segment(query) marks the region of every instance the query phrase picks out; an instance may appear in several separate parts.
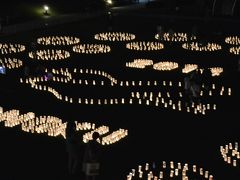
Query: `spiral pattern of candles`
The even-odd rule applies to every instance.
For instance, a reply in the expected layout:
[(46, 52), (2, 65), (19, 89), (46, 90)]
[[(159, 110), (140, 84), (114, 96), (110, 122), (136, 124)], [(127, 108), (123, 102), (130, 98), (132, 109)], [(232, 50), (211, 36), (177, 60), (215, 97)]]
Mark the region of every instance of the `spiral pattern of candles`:
[[(2, 107), (0, 107), (0, 122), (4, 122), (5, 127), (10, 127), (21, 126), (21, 129), (26, 132), (41, 134), (45, 133), (49, 136), (55, 137), (60, 136), (66, 138), (65, 129), (66, 131), (66, 122), (64, 123), (60, 118), (52, 116), (42, 116), (36, 117), (34, 112), (29, 112), (25, 114), (20, 114), (20, 111), (15, 109), (9, 110), (4, 112)], [(125, 138), (128, 134), (128, 130), (122, 129), (121, 128), (117, 130), (110, 133), (110, 129), (108, 126), (104, 126), (96, 127), (96, 125), (92, 123), (86, 122), (78, 123), (80, 122), (75, 121), (77, 129), (77, 131), (90, 131), (83, 134), (83, 142), (86, 143), (91, 140), (92, 140), (92, 133), (96, 131), (97, 132), (102, 136), (102, 140), (98, 140), (98, 142), (102, 145), (110, 145), (115, 143)]]
[(68, 36), (49, 36), (47, 37), (41, 37), (37, 39), (37, 43), (43, 45), (51, 45), (55, 46), (64, 45), (71, 45), (80, 43), (80, 39), (76, 37)]
[(94, 37), (96, 40), (107, 41), (128, 41), (133, 40), (135, 39), (135, 35), (130, 33), (122, 32), (102, 32), (104, 33), (99, 33), (94, 35)]
[(3, 55), (9, 54), (13, 54), (25, 51), (25, 49), (26, 49), (24, 45), (19, 44), (15, 44), (3, 43), (5, 44), (1, 43), (0, 44), (0, 53)]
[(220, 150), (222, 157), (224, 161), (225, 162), (230, 165), (234, 167), (239, 167), (240, 163), (239, 164), (240, 160), (239, 143), (237, 142), (233, 143), (230, 143), (224, 146), (220, 146)]
[(132, 169), (128, 174), (126, 178), (126, 180), (136, 180), (140, 179), (145, 180), (161, 180), (174, 178), (184, 180), (189, 180), (193, 178), (197, 178), (207, 180), (212, 180), (214, 179), (212, 174), (207, 170), (201, 167), (187, 163), (183, 163), (171, 161), (170, 162), (164, 161), (162, 161), (162, 162), (156, 165), (155, 163), (147, 163), (144, 165), (138, 165), (137, 168)]
[[(210, 96), (231, 96), (232, 92), (231, 88), (227, 88), (220, 85), (212, 84), (209, 89), (205, 89), (205, 84), (203, 83), (200, 88), (199, 95), (200, 102), (187, 102), (185, 98), (186, 95), (183, 87), (184, 83), (180, 81), (175, 82), (173, 81), (124, 81), (118, 80), (109, 74), (103, 71), (91, 69), (78, 69), (74, 68), (72, 73), (68, 68), (64, 69), (58, 69), (60, 70), (55, 69), (49, 70), (51, 71), (46, 70), (46, 72), (50, 72), (53, 74), (50, 80), (47, 76), (41, 77), (30, 77), (25, 79), (21, 78), (19, 82), (28, 84), (34, 89), (44, 91), (51, 93), (58, 99), (65, 102), (86, 105), (115, 105), (134, 104), (138, 105), (155, 106), (161, 108), (170, 108), (174, 110), (184, 111), (189, 112), (196, 114), (201, 114), (205, 115), (206, 112), (210, 110), (216, 110), (217, 104), (211, 103), (213, 104), (208, 103), (205, 101), (201, 102), (201, 98), (206, 99), (203, 97)], [(42, 85), (42, 83), (50, 81), (55, 83), (70, 84), (74, 84), (82, 86), (108, 86), (110, 89), (112, 86), (119, 87), (131, 88), (136, 86), (139, 87), (147, 86), (156, 87), (161, 87), (162, 91), (148, 91), (142, 92), (141, 90), (137, 91), (130, 91), (129, 96), (125, 97), (103, 98), (96, 98), (72, 97), (62, 94), (58, 91), (52, 87), (48, 85)], [(107, 81), (97, 79), (93, 79), (92, 81), (84, 79), (76, 79), (73, 77), (77, 74), (90, 74), (105, 77)], [(171, 91), (171, 88), (176, 88), (178, 91)]]

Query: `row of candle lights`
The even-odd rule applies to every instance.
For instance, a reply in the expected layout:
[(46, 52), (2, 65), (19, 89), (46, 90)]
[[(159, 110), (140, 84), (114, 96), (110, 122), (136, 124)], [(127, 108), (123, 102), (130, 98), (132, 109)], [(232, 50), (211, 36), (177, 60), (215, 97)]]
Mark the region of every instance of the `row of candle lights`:
[[(195, 177), (189, 176), (189, 172), (194, 175), (191, 176), (199, 176), (203, 178), (201, 179), (213, 180), (213, 175), (210, 174), (209, 171), (205, 170), (201, 167), (199, 167), (196, 165), (191, 165), (188, 163), (183, 163), (171, 161), (169, 163), (163, 160), (157, 168), (155, 162), (151, 165), (148, 163), (145, 164), (145, 166), (140, 165), (139, 164), (137, 168), (131, 170), (127, 176), (126, 179), (127, 180), (141, 179), (152, 180), (170, 179), (178, 177), (182, 179), (183, 180), (189, 180)], [(156, 172), (157, 173), (159, 174), (157, 176)]]
[(162, 43), (158, 42), (142, 41), (137, 41), (135, 42), (131, 42), (126, 44), (126, 48), (131, 50), (142, 51), (151, 51), (160, 50), (164, 48), (164, 45)]
[(240, 37), (238, 36), (229, 36), (225, 38), (225, 42), (228, 44), (235, 45), (240, 45)]
[[(108, 77), (109, 78), (111, 82), (111, 86), (117, 85), (122, 86), (127, 86), (125, 87), (132, 86), (162, 86), (160, 85), (167, 86), (172, 86), (172, 81), (167, 82), (167, 81), (145, 81), (123, 81), (117, 81), (120, 83), (116, 84), (117, 82), (116, 80)], [(71, 78), (73, 77), (56, 77), (54, 76), (51, 80), (55, 82), (60, 82), (70, 84), (77, 84), (77, 83), (81, 85), (94, 85), (92, 86), (99, 85), (103, 86), (107, 83), (104, 83), (104, 81), (99, 81), (102, 83), (97, 83), (97, 81), (95, 80), (89, 81), (91, 80), (83, 80), (81, 79), (78, 81), (74, 79)], [(20, 78), (20, 82), (23, 83), (30, 84), (34, 86), (37, 84), (35, 83), (45, 82), (49, 80), (45, 77), (35, 77), (31, 78), (31, 77), (24, 80), (23, 78)], [(47, 89), (46, 87), (42, 86), (39, 87), (43, 87), (45, 88), (40, 88), (40, 90)], [(181, 86), (181, 82), (179, 81), (180, 86)]]
[[(115, 78), (111, 75), (103, 71), (91, 69), (80, 69), (74, 68), (73, 73), (74, 74), (78, 73), (83, 74), (90, 74), (105, 77), (110, 80), (112, 87), (113, 85), (126, 86), (145, 86), (143, 85), (150, 86), (157, 86), (161, 85), (166, 86), (172, 86), (173, 82), (171, 81), (168, 82), (164, 81), (138, 81), (127, 81), (129, 80), (124, 81), (120, 81)], [(78, 83), (84, 85), (94, 85), (98, 84), (96, 82), (98, 81), (93, 80), (91, 84), (89, 80), (82, 80), (76, 81), (78, 80), (74, 79), (72, 74), (68, 68), (62, 69), (64, 68), (59, 69), (61, 70), (53, 69), (48, 72), (52, 72), (53, 74), (63, 76), (63, 77), (52, 76), (52, 80), (56, 82), (70, 83), (74, 84)], [(43, 82), (48, 81), (48, 79), (43, 77), (37, 77), (31, 78), (26, 78), (24, 81), (21, 77), (19, 82), (24, 83), (29, 83), (34, 86), (36, 82)], [(103, 86), (104, 84), (101, 80), (101, 85)], [(181, 86), (181, 82), (178, 82), (179, 86)], [(46, 70), (47, 74), (48, 70)]]
[[(48, 45), (55, 45), (53, 46), (62, 45), (71, 45), (80, 43), (80, 38), (69, 36), (49, 36), (47, 37), (41, 37), (37, 39), (37, 44)], [(135, 35), (130, 33), (120, 32), (107, 32), (103, 33), (95, 34), (94, 38), (98, 40), (109, 41), (129, 41), (135, 39)], [(177, 42), (181, 41), (196, 40), (195, 36), (188, 37), (187, 33), (177, 32), (172, 33), (174, 34), (167, 33), (163, 33), (163, 35), (156, 34), (155, 39), (166, 41), (172, 41)], [(193, 42), (189, 43), (186, 43), (181, 46), (185, 49), (196, 51), (213, 51), (222, 49), (221, 45), (214, 43), (207, 43), (205, 46), (198, 42)], [(129, 43), (125, 46), (129, 49), (140, 50), (156, 50), (163, 49), (163, 44), (155, 44), (158, 42), (149, 42), (135, 42)], [(26, 49), (24, 45), (18, 44), (0, 43), (1, 54), (8, 54), (20, 52), (24, 51)], [(239, 45), (240, 39), (238, 36), (230, 36), (225, 38), (225, 42), (229, 44), (235, 45)], [(237, 54), (237, 50), (235, 46), (229, 51), (232, 53)]]
[(190, 43), (184, 43), (182, 46), (184, 49), (194, 51), (215, 51), (220, 50), (222, 49), (221, 45), (220, 45), (216, 43), (211, 43), (207, 42), (209, 43), (203, 45), (202, 43), (196, 42), (192, 42)]
[(85, 54), (94, 54), (105, 53), (109, 53), (111, 50), (110, 46), (102, 44), (79, 44), (81, 45), (77, 45), (73, 47), (73, 51), (78, 53)]
[[(110, 80), (111, 84), (112, 85), (129, 86), (133, 86), (137, 85), (141, 86), (143, 85), (143, 81), (119, 81), (115, 78), (109, 74), (103, 71), (90, 69), (77, 69), (75, 67), (73, 71), (75, 75), (78, 71), (81, 74), (90, 74), (97, 75), (105, 77)], [(51, 72), (58, 75), (64, 76), (64, 78), (62, 77), (57, 77), (53, 76), (52, 79), (54, 81), (67, 83), (71, 83), (75, 84), (77, 81), (72, 77), (72, 73), (68, 72), (70, 71), (67, 67), (65, 70), (61, 68), (60, 70), (52, 69)], [(157, 86), (162, 84), (163, 86), (167, 86), (167, 84), (169, 84), (169, 86), (172, 86), (172, 81), (169, 81), (169, 83), (165, 83), (167, 82), (165, 81), (160, 82), (156, 81), (147, 81), (146, 85), (149, 86)], [(48, 80), (48, 79), (41, 77), (42, 78), (37, 77), (35, 78), (28, 78), (26, 79), (26, 83), (30, 83), (43, 82)], [(90, 81), (84, 80), (86, 81), (78, 80), (79, 84), (83, 84), (87, 85), (89, 84), (88, 82)], [(94, 79), (93, 81), (93, 85), (96, 85), (96, 81)], [(213, 72), (212, 73), (216, 73), (217, 71), (215, 72), (215, 69), (212, 69)], [(23, 79), (21, 77), (20, 82), (23, 83)], [(178, 82), (179, 86), (181, 86), (181, 82)], [(47, 69), (46, 72), (48, 72)]]
[(2, 55), (7, 54), (12, 54), (25, 51), (25, 49), (26, 49), (24, 45), (18, 44), (11, 44), (3, 43), (5, 44), (0, 43), (0, 51)]
[[(145, 66), (152, 66), (153, 64), (153, 69), (161, 71), (168, 71), (176, 69), (179, 67), (178, 64), (178, 63), (170, 61), (164, 61), (157, 63), (155, 63), (154, 65), (153, 60), (145, 59), (135, 59), (131, 62), (127, 62), (126, 65), (126, 67), (143, 69), (147, 67)], [(183, 70), (182, 68), (182, 73), (189, 73), (199, 68), (197, 64), (185, 64)], [(218, 76), (223, 72), (223, 68), (221, 67), (211, 67), (213, 68), (209, 68), (212, 74), (212, 76)], [(203, 73), (204, 69), (200, 68), (199, 71), (200, 69), (201, 74)]]
[[(37, 43), (39, 44), (46, 45), (71, 45), (76, 44), (80, 42), (80, 39), (76, 37), (68, 36), (50, 36), (46, 37), (41, 37), (37, 39)], [(98, 40), (109, 41), (126, 41), (133, 40), (135, 39), (135, 35), (130, 33), (122, 32), (107, 32), (103, 33), (95, 34), (94, 38)], [(165, 41), (181, 42), (185, 42), (190, 40), (192, 41), (197, 39), (196, 36), (190, 36), (186, 33), (182, 32), (172, 32), (174, 33), (164, 32), (166, 33), (159, 34), (159, 33), (155, 35), (155, 39)], [(239, 45), (240, 43), (240, 38), (237, 36), (229, 36), (225, 38), (225, 42), (228, 44), (235, 45)]]
[(163, 62), (156, 63), (153, 65), (153, 69), (161, 71), (169, 71), (175, 69), (179, 68), (178, 67), (178, 63), (169, 61), (167, 61)]
[(231, 143), (228, 144), (224, 146), (220, 146), (220, 152), (224, 161), (228, 164), (234, 167), (238, 167), (239, 166), (240, 156), (239, 147), (239, 143), (237, 142), (235, 142), (234, 145)]
[(134, 59), (134, 61), (132, 62), (128, 62), (126, 63), (126, 67), (134, 68), (138, 68), (142, 69), (146, 67), (146, 66), (150, 66), (153, 65), (153, 60), (147, 59)]
[[(7, 111), (4, 112), (2, 107), (0, 107), (0, 122), (4, 122), (5, 127), (14, 127), (18, 125), (20, 125), (22, 130), (26, 132), (36, 133), (38, 134), (47, 133), (48, 136), (56, 137), (58, 136), (62, 136), (66, 139), (66, 123), (63, 123), (61, 119), (57, 117), (49, 116), (43, 116), (35, 117), (35, 113), (31, 112), (29, 112), (25, 114), (20, 114), (20, 111), (15, 109)], [(80, 122), (75, 121), (76, 125), (76, 130), (79, 131), (91, 131), (89, 132), (84, 133), (83, 138), (83, 142), (86, 143), (91, 140), (92, 140), (92, 133), (96, 131), (97, 132), (101, 135), (103, 136), (101, 141), (99, 138), (98, 142), (102, 145), (110, 145), (115, 143), (123, 139), (128, 135), (128, 131), (124, 129), (120, 129), (113, 132), (105, 136), (104, 135), (109, 132), (109, 127), (107, 126), (101, 126), (97, 128), (96, 129), (95, 124), (86, 122), (78, 123)]]
[[(111, 75), (103, 71), (91, 69), (81, 69), (73, 68), (75, 69), (73, 71), (75, 75), (78, 71), (81, 74), (90, 74), (97, 75), (105, 77), (110, 80), (111, 84), (113, 84), (123, 86), (133, 86), (137, 85), (141, 86), (143, 85), (143, 81), (119, 81)], [(72, 74), (68, 68), (65, 69), (65, 70), (61, 68), (60, 70), (52, 69), (51, 72), (58, 75), (65, 76), (65, 78), (53, 77), (53, 81), (61, 82), (65, 82), (66, 83), (71, 81), (73, 84), (77, 82), (74, 78), (73, 80)], [(172, 86), (172, 81), (169, 81), (169, 83), (166, 83), (166, 81), (159, 82), (157, 81), (147, 81), (146, 85), (149, 86), (154, 85), (152, 86), (157, 86), (163, 84), (161, 85), (166, 86), (169, 84), (169, 86)], [(45, 80), (43, 77), (41, 78), (36, 78), (30, 79), (32, 78), (26, 79), (26, 83), (30, 82), (31, 83), (40, 82), (44, 82)], [(216, 75), (221, 69), (219, 71), (218, 68), (211, 68), (212, 73)], [(88, 84), (88, 81), (86, 80), (82, 82), (86, 85)], [(180, 86), (181, 86), (181, 82), (176, 83)], [(20, 80), (23, 84), (23, 79), (21, 79)], [(48, 72), (47, 69), (46, 72)], [(97, 82), (95, 81), (94, 81), (92, 82)]]
[(31, 59), (42, 60), (52, 60), (50, 61), (55, 60), (53, 61), (58, 60), (62, 60), (66, 59), (70, 57), (70, 53), (68, 51), (64, 50), (57, 50), (51, 49), (53, 50), (48, 49), (46, 50), (38, 50), (35, 52), (29, 52), (29, 56)]
[(239, 55), (240, 51), (240, 46), (236, 46), (238, 47), (231, 47), (229, 50), (229, 52), (235, 55)]
[(41, 37), (37, 39), (37, 43), (43, 45), (51, 45), (55, 46), (60, 45), (71, 45), (76, 44), (80, 42), (80, 39), (76, 37), (66, 36), (50, 36), (46, 37)]
[(182, 68), (182, 73), (189, 73), (197, 69), (198, 69), (198, 65), (196, 64), (185, 64), (183, 70)]
[(23, 66), (23, 62), (21, 60), (14, 58), (3, 58), (5, 59), (0, 59), (0, 66), (6, 67), (8, 69), (14, 69), (19, 68)]
[(155, 35), (155, 39), (163, 41), (180, 42), (185, 42), (190, 40), (193, 41), (191, 40), (196, 40), (196, 36), (192, 36), (190, 37), (187, 33), (179, 32), (174, 32), (173, 34), (166, 32), (162, 34), (157, 34)]
[(135, 39), (135, 35), (130, 33), (120, 32), (106, 32), (102, 33), (99, 33), (94, 35), (94, 37), (96, 40), (107, 41), (128, 41), (133, 40)]
[[(116, 79), (111, 75), (104, 71), (91, 69), (82, 69), (82, 68), (80, 69), (74, 68), (73, 72), (74, 74), (78, 73), (83, 74), (89, 74), (101, 76), (106, 78), (110, 80), (112, 84), (113, 83), (115, 84), (117, 83), (117, 79)], [(64, 76), (67, 78), (64, 80), (70, 81), (72, 78), (72, 73), (69, 72), (71, 71), (67, 68), (64, 69), (62, 68), (59, 70), (53, 68), (50, 72), (54, 73), (52, 74), (62, 75), (60, 76)], [(38, 83), (38, 79), (40, 82), (40, 80), (38, 77), (37, 79), (36, 79)], [(46, 73), (49, 72), (46, 68)], [(55, 78), (58, 79), (60, 78)], [(53, 78), (54, 80), (54, 77)]]

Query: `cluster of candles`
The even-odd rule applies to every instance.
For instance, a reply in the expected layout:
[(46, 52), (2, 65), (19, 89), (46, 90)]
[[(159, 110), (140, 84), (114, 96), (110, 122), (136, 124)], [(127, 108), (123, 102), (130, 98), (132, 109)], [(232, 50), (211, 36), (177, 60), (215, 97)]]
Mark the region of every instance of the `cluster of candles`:
[(164, 61), (166, 62), (160, 62), (153, 65), (153, 69), (161, 71), (168, 71), (178, 68), (178, 63), (169, 61)]
[[(2, 107), (0, 107), (0, 122), (4, 122), (5, 127), (14, 127), (18, 125), (21, 126), (22, 131), (40, 134), (45, 133), (49, 136), (55, 137), (59, 136), (63, 136), (66, 140), (66, 128), (67, 124), (62, 122), (61, 118), (50, 116), (43, 116), (35, 117), (35, 113), (31, 112), (29, 112), (25, 114), (20, 114), (20, 111), (15, 109), (7, 111), (4, 112)], [(102, 145), (110, 145), (115, 143), (123, 139), (128, 135), (128, 131), (124, 129), (120, 129), (113, 132), (105, 136), (104, 135), (109, 132), (109, 127), (107, 126), (101, 126), (97, 128), (95, 128), (95, 124), (90, 123), (86, 122), (79, 123), (75, 120), (76, 126), (76, 130), (79, 131), (87, 131), (91, 130), (90, 132), (86, 132), (83, 136), (83, 142), (87, 143), (90, 140), (92, 140), (92, 133), (96, 131), (97, 132), (101, 135), (103, 135), (102, 140), (99, 139), (98, 142)]]
[(205, 170), (201, 167), (199, 167), (196, 165), (191, 165), (187, 163), (182, 164), (184, 163), (170, 161), (169, 163), (165, 161), (162, 161), (157, 167), (155, 163), (150, 164), (146, 162), (145, 166), (140, 165), (139, 164), (137, 168), (131, 170), (127, 176), (126, 179), (127, 180), (141, 179), (148, 180), (153, 180), (170, 179), (179, 177), (180, 179), (185, 180), (189, 180), (195, 177), (191, 177), (194, 176), (200, 177), (203, 179), (209, 180), (213, 180), (213, 175), (210, 174), (209, 171)]
[(229, 50), (230, 53), (237, 55), (239, 55), (240, 51), (240, 46), (236, 46), (238, 47), (231, 47)]
[(238, 142), (235, 142), (234, 147), (232, 143), (230, 143), (224, 146), (220, 146), (220, 150), (222, 157), (226, 163), (235, 167), (239, 166), (240, 155)]
[(212, 74), (212, 76), (221, 76), (219, 75), (223, 72), (223, 68), (221, 67), (214, 67), (210, 68), (210, 70)]
[(4, 44), (0, 43), (0, 48), (1, 54), (11, 54), (21, 52), (25, 50), (25, 46), (20, 44), (6, 44), (6, 43)]
[(160, 50), (164, 48), (164, 45), (162, 43), (158, 42), (152, 42), (140, 41), (138, 42), (131, 42), (126, 44), (126, 48), (131, 50), (144, 51), (149, 51)]
[(35, 117), (35, 115), (33, 112), (29, 112), (25, 114), (20, 114), (19, 110), (15, 110), (15, 109), (4, 112), (3, 113), (3, 108), (0, 113), (0, 122), (4, 120), (4, 125), (7, 127), (14, 127), (18, 125), (20, 125), (22, 130), (28, 132), (41, 134), (39, 133), (47, 133), (49, 137), (50, 136), (54, 136), (55, 137), (62, 134), (65, 131), (63, 125), (62, 120), (56, 117), (50, 116), (45, 116)]
[(155, 35), (155, 39), (163, 41), (181, 42), (185, 42), (191, 40), (195, 40), (196, 38), (196, 36), (188, 37), (190, 36), (186, 33), (180, 32), (175, 32), (172, 34), (171, 34), (167, 32), (165, 33), (161, 34), (163, 35), (157, 34)]
[(63, 122), (62, 124), (62, 120), (57, 117), (49, 116), (39, 116), (41, 117), (36, 117), (36, 118), (26, 122), (22, 123), (22, 130), (26, 131), (27, 132), (34, 132), (39, 134), (43, 133), (47, 133), (48, 137), (49, 136), (55, 137), (63, 134), (65, 130), (66, 126)]
[(121, 139), (125, 138), (128, 134), (128, 130), (122, 129), (118, 129), (120, 130), (115, 131), (111, 134), (104, 137), (103, 137), (101, 141), (102, 145), (109, 145), (119, 141)]
[(7, 67), (9, 69), (13, 69), (21, 67), (23, 64), (21, 60), (13, 58), (14, 59), (10, 58), (3, 58), (5, 59), (0, 59), (0, 66)]
[(91, 130), (90, 132), (86, 132), (83, 136), (83, 142), (86, 143), (93, 139), (92, 136), (93, 132), (97, 132), (103, 137), (98, 139), (97, 138), (97, 143), (98, 142), (102, 145), (110, 145), (115, 143), (126, 137), (128, 134), (128, 130), (122, 129), (121, 128), (118, 130), (114, 131), (111, 133), (107, 135), (105, 134), (109, 133), (109, 127), (107, 126), (101, 126), (97, 128), (95, 128), (95, 124), (94, 123), (92, 124), (87, 122), (79, 123), (75, 121), (77, 129), (77, 131), (82, 130), (86, 131), (87, 130)]
[(183, 70), (182, 68), (182, 73), (188, 73), (193, 71), (197, 69), (198, 67), (198, 65), (194, 64), (185, 64)]
[(144, 68), (147, 66), (149, 66), (153, 65), (153, 60), (147, 59), (134, 59), (134, 61), (132, 62), (128, 62), (126, 63), (126, 67), (137, 68), (143, 69)]
[(135, 39), (135, 35), (130, 33), (120, 32), (107, 32), (103, 33), (95, 34), (94, 37), (96, 40), (107, 41), (128, 41), (133, 40)]
[(106, 53), (110, 52), (111, 50), (110, 46), (102, 44), (79, 44), (81, 45), (77, 45), (73, 47), (73, 51), (78, 53), (85, 54), (91, 54)]
[(64, 50), (57, 50), (51, 49), (53, 50), (47, 49), (49, 50), (38, 50), (35, 52), (29, 52), (29, 57), (33, 59), (40, 60), (62, 60), (66, 59), (70, 57), (70, 53), (68, 51)]
[(229, 36), (225, 38), (225, 42), (228, 44), (235, 45), (240, 45), (240, 37), (238, 36)]
[[(133, 104), (133, 100), (134, 98), (137, 102), (136, 103), (143, 105), (149, 106), (151, 105), (156, 107), (165, 108), (170, 108), (174, 110), (182, 111), (191, 112), (195, 114), (199, 114), (205, 115), (207, 110), (212, 110), (210, 109), (216, 110), (216, 104), (205, 104), (200, 102), (198, 103), (194, 103), (194, 102), (186, 104), (184, 100), (184, 93), (181, 91), (178, 92), (178, 94), (172, 94), (168, 91), (164, 93), (159, 91), (160, 92), (146, 92), (146, 91), (142, 93), (138, 92), (132, 92), (131, 94), (132, 98), (130, 99)], [(213, 91), (209, 89), (209, 96), (212, 96)], [(200, 96), (203, 96), (203, 92), (201, 90)], [(178, 101), (175, 96), (178, 96)], [(172, 86), (172, 85), (173, 84), (169, 85)]]
[(185, 49), (193, 51), (215, 51), (220, 50), (222, 49), (221, 45), (214, 43), (208, 43), (205, 45), (200, 44), (202, 43), (196, 42), (192, 42), (190, 43), (185, 43), (181, 46)]
[(43, 45), (51, 45), (55, 46), (60, 45), (71, 45), (76, 44), (80, 42), (80, 39), (76, 37), (66, 36), (51, 36), (47, 37), (41, 37), (37, 39), (37, 43)]
[(76, 129), (77, 131), (84, 130), (91, 130), (95, 129), (95, 126), (97, 126), (93, 123), (85, 122), (79, 123), (75, 121), (76, 125)]

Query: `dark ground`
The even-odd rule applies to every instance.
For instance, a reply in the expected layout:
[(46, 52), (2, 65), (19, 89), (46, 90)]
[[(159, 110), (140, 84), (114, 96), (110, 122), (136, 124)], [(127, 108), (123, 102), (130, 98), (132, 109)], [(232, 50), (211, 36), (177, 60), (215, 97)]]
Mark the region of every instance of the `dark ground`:
[[(135, 105), (101, 106), (70, 105), (59, 101), (49, 94), (32, 90), (28, 86), (20, 85), (17, 81), (23, 69), (8, 72), (6, 76), (0, 76), (1, 85), (0, 102), (4, 109), (20, 109), (23, 113), (32, 111), (39, 115), (51, 115), (59, 117), (66, 121), (73, 119), (80, 121), (94, 122), (116, 128), (125, 128), (129, 130), (129, 136), (118, 143), (105, 148), (103, 156), (104, 160), (101, 180), (119, 180), (124, 179), (130, 170), (140, 164), (153, 161), (158, 162), (165, 160), (195, 163), (206, 168), (219, 180), (239, 180), (240, 174), (239, 168), (234, 168), (225, 164), (221, 158), (219, 150), (220, 145), (224, 145), (230, 142), (234, 142), (239, 140), (238, 116), (239, 112), (239, 75), (236, 70), (237, 66), (237, 57), (227, 54), (228, 45), (225, 44), (223, 52), (215, 52), (211, 54), (188, 52), (181, 49), (179, 45), (171, 45), (172, 48), (157, 52), (139, 53), (124, 49), (125, 43), (109, 43), (113, 48), (111, 54), (101, 55), (82, 55), (74, 54), (70, 61), (56, 63), (42, 64), (47, 67), (91, 67), (104, 70), (120, 79), (157, 79), (161, 80), (168, 79), (181, 79), (178, 72), (168, 72), (164, 73), (149, 70), (143, 71), (125, 69), (124, 64), (134, 58), (151, 58), (157, 62), (161, 60), (177, 60), (180, 64), (189, 63), (197, 63), (204, 67), (215, 66), (224, 66), (224, 76), (215, 79), (216, 84), (232, 87), (234, 95), (230, 97), (216, 98), (218, 109), (204, 116), (158, 108)], [(1, 122), (0, 129), (0, 140), (2, 144), (0, 148), (1, 163), (0, 179), (62, 179), (69, 179), (67, 172), (67, 156), (63, 138), (53, 138), (42, 135), (35, 135), (24, 133), (18, 128), (5, 128)], [(176, 30), (189, 31), (192, 25), (200, 25), (201, 34), (222, 43), (224, 35), (234, 33), (238, 24), (211, 22), (171, 21), (151, 17), (140, 18), (133, 15), (129, 16), (120, 14), (113, 20), (113, 30), (131, 32), (136, 34), (136, 40), (153, 40), (157, 25), (164, 24), (168, 27), (172, 27)], [(98, 32), (106, 31), (109, 24), (104, 17), (90, 21), (72, 24), (31, 32), (24, 33), (1, 38), (1, 42), (18, 42), (28, 46), (32, 40), (43, 35), (71, 35), (80, 37), (82, 43), (96, 43), (97, 41), (93, 39), (93, 35)], [(34, 63), (27, 57), (26, 52), (18, 55), (28, 66)], [(111, 89), (105, 93), (111, 95)], [(98, 93), (97, 88), (94, 95)]]

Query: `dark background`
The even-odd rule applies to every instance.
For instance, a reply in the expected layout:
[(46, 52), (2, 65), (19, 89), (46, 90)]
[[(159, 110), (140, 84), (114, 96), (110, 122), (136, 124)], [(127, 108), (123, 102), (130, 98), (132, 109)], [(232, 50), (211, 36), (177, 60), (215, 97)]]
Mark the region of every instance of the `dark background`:
[[(73, 120), (94, 122), (98, 125), (108, 125), (111, 129), (124, 128), (129, 130), (129, 136), (116, 144), (104, 148), (101, 179), (108, 180), (115, 180), (126, 179), (126, 175), (139, 164), (147, 162), (154, 162), (158, 163), (164, 160), (194, 164), (204, 167), (214, 175), (215, 179), (224, 180), (239, 180), (239, 167), (235, 168), (229, 166), (222, 160), (219, 150), (220, 146), (239, 140), (239, 129), (237, 125), (239, 120), (239, 73), (237, 73), (237, 57), (228, 53), (229, 45), (224, 44), (225, 35), (238, 34), (238, 21), (231, 21), (182, 19), (156, 16), (144, 11), (115, 13), (112, 22), (105, 16), (85, 21), (53, 27), (48, 27), (37, 30), (1, 37), (1, 42), (14, 42), (23, 44), (27, 46), (27, 51), (16, 55), (8, 55), (12, 57), (19, 57), (26, 64), (33, 68), (40, 63), (48, 68), (74, 67), (83, 68), (94, 68), (106, 71), (118, 79), (127, 80), (183, 80), (178, 71), (164, 72), (159, 72), (148, 69), (144, 70), (126, 69), (125, 63), (135, 58), (147, 58), (152, 59), (156, 62), (163, 60), (177, 61), (181, 65), (188, 63), (197, 63), (203, 67), (224, 66), (224, 75), (213, 79), (216, 84), (232, 87), (233, 96), (229, 97), (215, 97), (209, 100), (217, 101), (217, 110), (210, 112), (204, 116), (147, 106), (133, 105), (118, 105), (96, 106), (72, 105), (59, 101), (53, 96), (47, 93), (33, 90), (27, 86), (19, 83), (19, 78), (23, 73), (23, 67), (17, 70), (7, 71), (7, 75), (0, 75), (0, 105), (6, 110), (15, 108), (25, 112), (34, 112), (38, 115), (49, 115), (56, 116), (66, 121)], [(191, 31), (193, 26), (198, 26), (198, 35), (209, 40), (218, 42), (224, 45), (222, 52), (204, 53), (191, 52), (181, 49), (181, 44), (166, 44), (168, 48), (158, 52), (136, 52), (125, 49), (125, 42), (102, 42), (112, 47), (112, 53), (101, 55), (81, 55), (73, 53), (69, 61), (52, 63), (38, 62), (29, 59), (27, 55), (31, 41), (44, 35), (70, 35), (80, 37), (82, 43), (101, 43), (93, 38), (94, 33), (108, 31), (110, 26), (116, 31), (122, 31), (135, 33), (138, 40), (154, 40), (157, 25), (162, 25), (166, 30), (172, 28), (176, 31)], [(23, 132), (20, 127), (6, 128), (1, 122), (0, 127), (0, 163), (0, 179), (68, 179), (67, 168), (67, 156), (64, 139), (60, 137), (54, 138), (43, 135), (36, 135)], [(80, 96), (90, 91), (96, 96), (112, 96), (113, 89), (96, 87), (95, 89), (82, 88), (80, 92), (71, 88), (72, 92)], [(120, 97), (130, 91), (120, 87), (116, 92)], [(38, 49), (45, 48), (39, 45)], [(151, 86), (145, 90), (151, 90)], [(66, 49), (71, 47), (60, 47)], [(64, 90), (63, 86), (60, 90)]]

